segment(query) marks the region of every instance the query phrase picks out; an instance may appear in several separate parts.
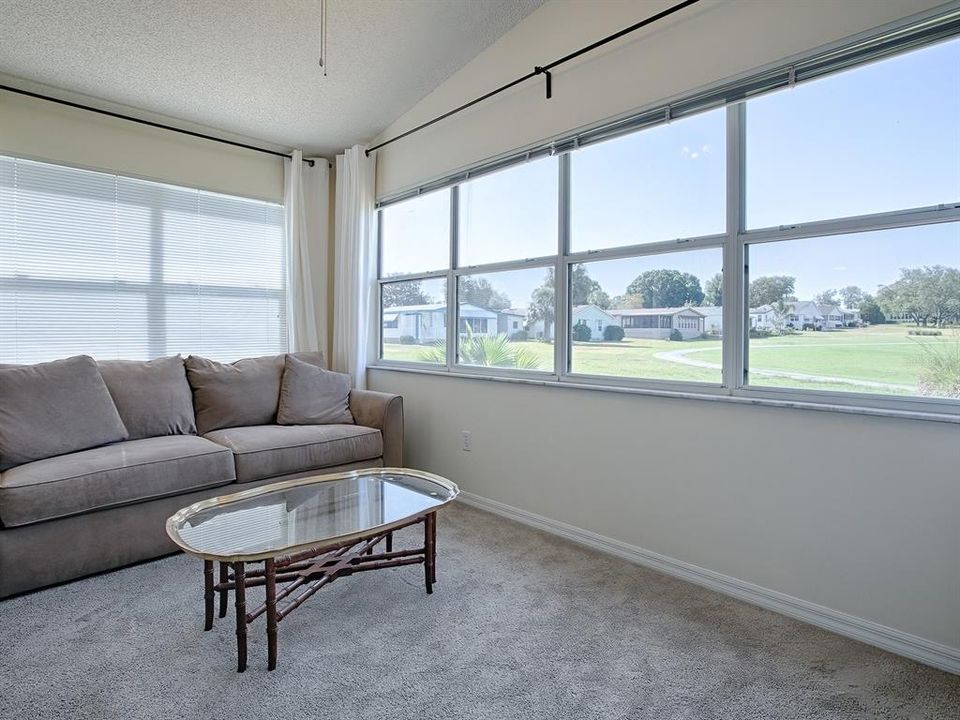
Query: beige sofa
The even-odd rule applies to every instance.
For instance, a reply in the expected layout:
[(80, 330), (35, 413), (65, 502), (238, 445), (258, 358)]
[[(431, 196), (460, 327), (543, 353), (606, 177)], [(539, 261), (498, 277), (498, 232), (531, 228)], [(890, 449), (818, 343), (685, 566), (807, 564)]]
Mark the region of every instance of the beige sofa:
[[(15, 450), (0, 456), (0, 598), (176, 552), (164, 529), (165, 519), (179, 509), (199, 500), (285, 479), (367, 467), (402, 466), (403, 416), (401, 396), (353, 389), (348, 398), (354, 424), (276, 425), (278, 393), (286, 356), (280, 355), (223, 365), (196, 358), (165, 358), (148, 362), (107, 362), (96, 365), (122, 422), (122, 441), (21, 463)], [(51, 427), (14, 428), (34, 434), (63, 432), (69, 444), (71, 427), (57, 428), (61, 416), (54, 414)], [(16, 374), (0, 383), (0, 402), (16, 393)], [(56, 408), (58, 388), (52, 387), (49, 396), (35, 400)], [(298, 358), (322, 366), (319, 355), (297, 354)]]

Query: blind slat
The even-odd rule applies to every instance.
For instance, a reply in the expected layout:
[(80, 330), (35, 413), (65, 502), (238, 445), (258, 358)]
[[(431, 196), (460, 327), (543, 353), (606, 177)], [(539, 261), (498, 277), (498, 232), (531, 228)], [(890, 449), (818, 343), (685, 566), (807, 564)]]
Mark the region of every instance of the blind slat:
[(107, 174), (0, 156), (0, 363), (40, 362), (82, 353), (99, 358), (147, 359), (176, 353), (197, 354), (221, 360), (282, 352), (287, 350), (286, 289), (282, 210), (278, 205)]

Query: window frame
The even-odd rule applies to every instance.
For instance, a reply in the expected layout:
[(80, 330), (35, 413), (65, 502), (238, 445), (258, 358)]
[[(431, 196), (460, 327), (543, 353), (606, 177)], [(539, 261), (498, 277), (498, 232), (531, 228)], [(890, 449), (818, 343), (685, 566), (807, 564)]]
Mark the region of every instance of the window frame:
[[(571, 387), (710, 399), (881, 415), (893, 415), (960, 423), (960, 399), (885, 395), (874, 393), (755, 386), (749, 384), (749, 253), (750, 245), (799, 239), (956, 222), (960, 222), (960, 198), (951, 203), (772, 227), (746, 229), (746, 104), (750, 98), (724, 103), (726, 128), (726, 229), (720, 234), (574, 253), (570, 252), (570, 153), (579, 150), (577, 141), (554, 154), (559, 154), (558, 246), (556, 255), (483, 265), (457, 266), (458, 184), (472, 177), (470, 172), (458, 174), (445, 185), (451, 187), (450, 260), (448, 271), (381, 278), (378, 271), (378, 358), (370, 367), (492, 379), (515, 380)], [(648, 256), (706, 248), (722, 249), (723, 297), (722, 384), (584, 374), (571, 371), (572, 334), (569, 284), (573, 264)], [(447, 276), (447, 312), (457, 312), (457, 279), (463, 275), (552, 266), (555, 270), (554, 372), (468, 366), (456, 363), (456, 323), (448, 319), (447, 366), (382, 359), (382, 301), (379, 289), (385, 281), (416, 280)], [(959, 39), (960, 32), (921, 43), (907, 44), (883, 57), (892, 57), (932, 44)], [(607, 139), (649, 128), (652, 122), (603, 137)], [(541, 156), (528, 153), (514, 160), (522, 162)], [(410, 196), (403, 196), (377, 205), (381, 208)], [(853, 67), (849, 64), (836, 68), (837, 72)], [(671, 122), (669, 111), (660, 122)], [(503, 160), (493, 167), (503, 169)]]

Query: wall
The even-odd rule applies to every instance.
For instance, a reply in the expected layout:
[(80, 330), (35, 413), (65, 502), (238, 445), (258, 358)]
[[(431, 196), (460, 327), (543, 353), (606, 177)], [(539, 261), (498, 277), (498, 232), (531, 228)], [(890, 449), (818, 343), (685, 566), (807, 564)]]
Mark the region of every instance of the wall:
[(281, 158), (134, 123), (7, 92), (0, 91), (0, 152), (92, 169), (96, 169), (229, 194), (281, 202), (283, 195), (283, 166)]
[[(872, 627), (879, 635), (865, 637), (960, 672), (960, 476), (960, 433), (955, 425), (918, 421), (507, 383), (370, 370), (370, 387), (405, 395), (408, 464), (447, 475), (468, 492), (732, 578), (789, 596), (804, 608), (825, 607), (823, 618), (853, 616), (841, 630)], [(708, 2), (616, 49), (602, 53), (554, 76), (554, 100), (544, 101), (542, 83), (513, 92), (380, 151), (377, 193), (383, 196), (466, 165), (858, 33), (936, 5), (922, 0), (832, 3), (795, 0)], [(430, 95), (383, 135), (390, 136), (548, 60), (660, 9), (665, 2), (628, 2), (604, 4), (554, 1), (542, 7)], [(473, 452), (461, 451), (460, 430), (472, 431)]]

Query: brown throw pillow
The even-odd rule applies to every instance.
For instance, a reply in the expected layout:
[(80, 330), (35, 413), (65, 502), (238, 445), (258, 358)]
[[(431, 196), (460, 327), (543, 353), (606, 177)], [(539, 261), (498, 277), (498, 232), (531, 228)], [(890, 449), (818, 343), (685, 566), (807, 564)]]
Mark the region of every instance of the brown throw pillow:
[(90, 356), (77, 356), (61, 360), (0, 370), (0, 470), (46, 458), (69, 453), (128, 439), (128, 435), (95, 361)]
[(322, 368), (299, 360), (295, 357), (288, 355), (285, 360), (285, 366), (281, 387), (277, 423), (283, 425), (354, 424), (354, 419), (349, 408), (349, 400), (351, 388), (351, 379), (349, 375), (328, 371)]
[(146, 361), (134, 361), (122, 360), (98, 362), (98, 367), (116, 406), (120, 416), (132, 439), (196, 433), (192, 394), (186, 377), (183, 358), (178, 355)]
[[(230, 365), (191, 355), (185, 361), (188, 380), (193, 392), (193, 400), (198, 433), (203, 434), (222, 428), (273, 424), (276, 419), (285, 354), (238, 360)], [(323, 364), (322, 355), (315, 353), (303, 353), (302, 357), (307, 362)]]

